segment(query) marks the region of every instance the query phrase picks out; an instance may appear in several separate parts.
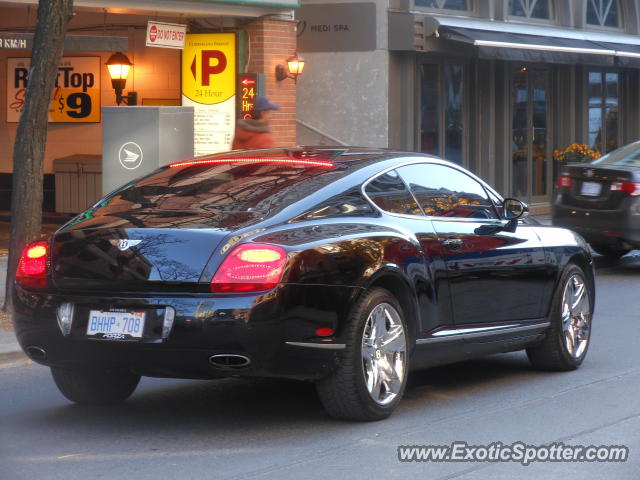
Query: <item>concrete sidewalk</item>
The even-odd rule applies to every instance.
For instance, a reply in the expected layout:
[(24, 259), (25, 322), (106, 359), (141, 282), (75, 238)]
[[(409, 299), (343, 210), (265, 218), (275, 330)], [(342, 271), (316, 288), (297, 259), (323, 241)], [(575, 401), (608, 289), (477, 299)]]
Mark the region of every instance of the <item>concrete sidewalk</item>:
[[(9, 331), (0, 329), (0, 364), (18, 360), (26, 357), (20, 348), (13, 331)], [(0, 255), (0, 302), (4, 303), (6, 277), (7, 261), (7, 255)], [(10, 328), (10, 325), (0, 324), (0, 326), (4, 326)]]
[[(22, 351), (12, 330), (4, 330), (0, 329), (0, 364), (23, 360), (27, 358)], [(4, 303), (6, 275), (7, 261), (7, 256), (0, 254), (0, 301)], [(550, 216), (539, 216), (533, 217), (542, 224), (547, 225), (551, 224)]]

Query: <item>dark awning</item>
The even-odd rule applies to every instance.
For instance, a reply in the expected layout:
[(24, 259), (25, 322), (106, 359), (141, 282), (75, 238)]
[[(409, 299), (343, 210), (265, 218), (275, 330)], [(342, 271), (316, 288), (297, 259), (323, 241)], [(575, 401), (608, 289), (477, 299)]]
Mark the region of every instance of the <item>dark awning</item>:
[(616, 64), (623, 66), (627, 66), (640, 67), (640, 45), (630, 44), (622, 44), (606, 42), (597, 42), (599, 43), (607, 48), (613, 48), (616, 52)]
[(531, 35), (509, 32), (500, 32), (448, 26), (441, 26), (438, 30), (439, 37), (449, 40), (463, 42), (477, 47), (478, 57), (484, 58), (533, 62), (568, 63), (586, 63), (602, 65), (611, 65), (615, 63), (616, 50), (609, 45), (588, 40), (536, 35)]
[[(540, 25), (414, 13), (413, 24), (424, 26), (421, 31), (417, 29), (409, 40), (412, 44), (411, 49), (420, 51), (446, 53), (483, 58), (547, 63), (617, 65), (640, 67), (640, 36), (617, 32), (610, 32), (570, 29), (554, 25)], [(398, 25), (406, 30), (410, 24), (406, 21)], [(400, 49), (405, 51), (409, 42), (405, 39)], [(395, 38), (399, 32), (390, 32), (390, 39)]]

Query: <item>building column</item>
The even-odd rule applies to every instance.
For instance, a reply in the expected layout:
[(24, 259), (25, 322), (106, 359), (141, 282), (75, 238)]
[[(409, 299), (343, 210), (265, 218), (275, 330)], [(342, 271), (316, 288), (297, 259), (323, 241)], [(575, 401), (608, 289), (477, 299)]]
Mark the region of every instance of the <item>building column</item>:
[(296, 83), (291, 79), (277, 81), (275, 77), (275, 70), (277, 65), (286, 65), (286, 60), (296, 52), (296, 22), (291, 20), (270, 19), (259, 19), (248, 24), (245, 29), (249, 37), (249, 50), (247, 72), (263, 73), (265, 78), (266, 95), (271, 102), (279, 106), (280, 110), (274, 112), (270, 125), (277, 146), (291, 146), (296, 144)]

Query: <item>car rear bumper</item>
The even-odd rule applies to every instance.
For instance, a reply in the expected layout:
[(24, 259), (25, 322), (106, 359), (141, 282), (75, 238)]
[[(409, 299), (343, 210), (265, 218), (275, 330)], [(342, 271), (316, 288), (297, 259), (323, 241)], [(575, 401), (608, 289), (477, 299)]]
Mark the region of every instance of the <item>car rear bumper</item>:
[(618, 245), (626, 244), (630, 247), (640, 247), (640, 202), (636, 199), (632, 199), (622, 210), (604, 210), (586, 209), (563, 205), (556, 202), (553, 207), (552, 218), (553, 225), (570, 229), (580, 234), (590, 243)]
[[(316, 379), (329, 374), (336, 365), (341, 346), (340, 330), (360, 289), (356, 287), (282, 285), (262, 295), (213, 295), (201, 294), (174, 296), (144, 296), (76, 294), (36, 293), (17, 288), (14, 295), (14, 319), (18, 341), (27, 354), (37, 363), (73, 368), (122, 368), (147, 376), (186, 378), (218, 378), (232, 375)], [(88, 307), (95, 309), (149, 309), (148, 323), (141, 341), (100, 340), (87, 338)], [(58, 325), (57, 308), (66, 301), (76, 305), (71, 331), (65, 336)], [(160, 337), (162, 318), (152, 313), (171, 305), (176, 312), (172, 328), (166, 340)], [(246, 366), (215, 366), (210, 360), (213, 355), (236, 355), (248, 358)], [(336, 333), (333, 337), (320, 338), (314, 332), (319, 328), (332, 328)]]

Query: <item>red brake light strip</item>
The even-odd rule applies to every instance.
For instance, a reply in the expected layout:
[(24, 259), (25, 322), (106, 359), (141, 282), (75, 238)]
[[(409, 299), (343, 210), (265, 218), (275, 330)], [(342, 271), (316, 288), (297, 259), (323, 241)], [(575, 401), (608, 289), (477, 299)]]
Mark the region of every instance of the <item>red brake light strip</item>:
[(284, 158), (220, 158), (216, 159), (208, 159), (189, 161), (176, 162), (168, 165), (171, 168), (175, 168), (187, 166), (229, 163), (270, 163), (287, 164), (301, 166), (328, 167), (332, 167), (335, 165), (330, 161), (296, 159)]

